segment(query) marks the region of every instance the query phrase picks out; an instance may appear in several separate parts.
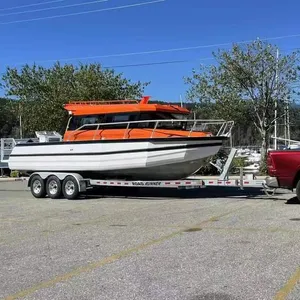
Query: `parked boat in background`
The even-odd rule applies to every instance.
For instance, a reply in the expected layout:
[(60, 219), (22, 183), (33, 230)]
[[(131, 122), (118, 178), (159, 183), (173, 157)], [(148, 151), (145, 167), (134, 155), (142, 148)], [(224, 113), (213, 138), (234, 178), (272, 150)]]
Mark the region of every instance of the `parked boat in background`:
[(243, 167), (243, 173), (246, 174), (252, 174), (257, 175), (260, 171), (260, 165), (259, 163), (255, 163), (250, 165), (249, 165), (245, 167)]

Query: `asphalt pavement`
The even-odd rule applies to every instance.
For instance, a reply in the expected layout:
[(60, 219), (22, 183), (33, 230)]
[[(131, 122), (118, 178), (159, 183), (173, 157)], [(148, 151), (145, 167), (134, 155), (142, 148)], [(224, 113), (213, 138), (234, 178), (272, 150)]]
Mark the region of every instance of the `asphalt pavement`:
[(77, 201), (66, 200), (36, 199), (31, 196), (25, 182), (0, 182), (0, 299), (49, 299), (112, 300), (116, 299), (195, 300), (279, 299), (300, 300), (300, 206), (293, 194), (283, 193), (270, 198), (257, 188), (240, 191), (236, 188), (210, 188), (184, 192), (154, 189), (148, 190), (100, 190), (91, 192)]

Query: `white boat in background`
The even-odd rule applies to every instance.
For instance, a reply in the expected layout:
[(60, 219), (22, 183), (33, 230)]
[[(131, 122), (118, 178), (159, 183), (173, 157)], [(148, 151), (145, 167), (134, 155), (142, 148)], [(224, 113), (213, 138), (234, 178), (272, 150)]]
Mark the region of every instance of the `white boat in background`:
[[(145, 98), (140, 103), (124, 102), (119, 101), (113, 102), (88, 102), (72, 103), (65, 106), (71, 116), (64, 136), (63, 141), (49, 142), (18, 143), (13, 149), (9, 157), (8, 163), (10, 169), (30, 173), (43, 171), (48, 172), (76, 172), (87, 178), (121, 178), (133, 180), (177, 180), (188, 177), (196, 172), (205, 164), (207, 159), (217, 153), (230, 135), (233, 123), (222, 120), (199, 120), (183, 119), (183, 116), (188, 115), (189, 111), (183, 108), (172, 105), (148, 104), (149, 99)], [(216, 135), (209, 130), (210, 126), (216, 131)], [(201, 131), (196, 131), (195, 128), (201, 128)]]
[(253, 163), (255, 164), (252, 164), (243, 168), (244, 175), (245, 174), (253, 174), (255, 175), (259, 173), (260, 169), (260, 165), (257, 163)]
[(247, 156), (246, 161), (250, 163), (260, 163), (261, 159), (261, 153), (260, 153), (256, 151), (251, 151), (249, 155)]

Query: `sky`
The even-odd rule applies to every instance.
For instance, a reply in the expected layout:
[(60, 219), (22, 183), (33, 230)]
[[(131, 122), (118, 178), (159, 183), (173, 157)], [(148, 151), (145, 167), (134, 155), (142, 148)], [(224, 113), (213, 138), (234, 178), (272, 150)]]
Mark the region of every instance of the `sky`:
[(0, 5), (0, 73), (4, 73), (7, 66), (20, 68), (24, 63), (36, 63), (48, 67), (58, 60), (64, 63), (88, 63), (99, 62), (105, 67), (111, 67), (132, 81), (152, 82), (145, 90), (145, 95), (150, 95), (153, 99), (172, 102), (178, 101), (181, 95), (184, 101), (188, 87), (183, 78), (191, 75), (193, 69), (198, 69), (200, 64), (209, 65), (215, 63), (212, 57), (212, 51), (230, 48), (231, 43), (260, 39), (277, 38), (269, 41), (278, 46), (282, 54), (286, 54), (300, 47), (300, 27), (299, 18), (300, 0), (287, 1), (254, 0), (250, 1), (232, 0), (218, 0), (212, 1), (194, 0), (109, 0), (100, 2), (95, 0), (1, 0)]

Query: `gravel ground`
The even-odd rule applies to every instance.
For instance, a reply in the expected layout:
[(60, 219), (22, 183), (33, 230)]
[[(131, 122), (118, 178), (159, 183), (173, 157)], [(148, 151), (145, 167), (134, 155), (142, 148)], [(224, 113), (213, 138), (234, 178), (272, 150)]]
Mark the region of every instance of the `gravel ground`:
[(106, 195), (90, 195), (77, 201), (41, 199), (32, 198), (24, 182), (1, 182), (0, 187), (0, 256), (1, 260), (0, 275), (0, 299), (98, 299), (104, 300), (125, 299), (170, 299), (196, 300), (281, 299), (298, 300), (300, 291), (300, 260), (299, 256), (300, 242), (300, 206), (291, 194), (279, 194), (272, 200), (256, 189), (241, 191), (229, 188), (209, 188), (195, 192), (189, 190), (187, 194), (176, 191), (148, 190), (128, 190), (125, 198), (115, 191), (106, 191)]

